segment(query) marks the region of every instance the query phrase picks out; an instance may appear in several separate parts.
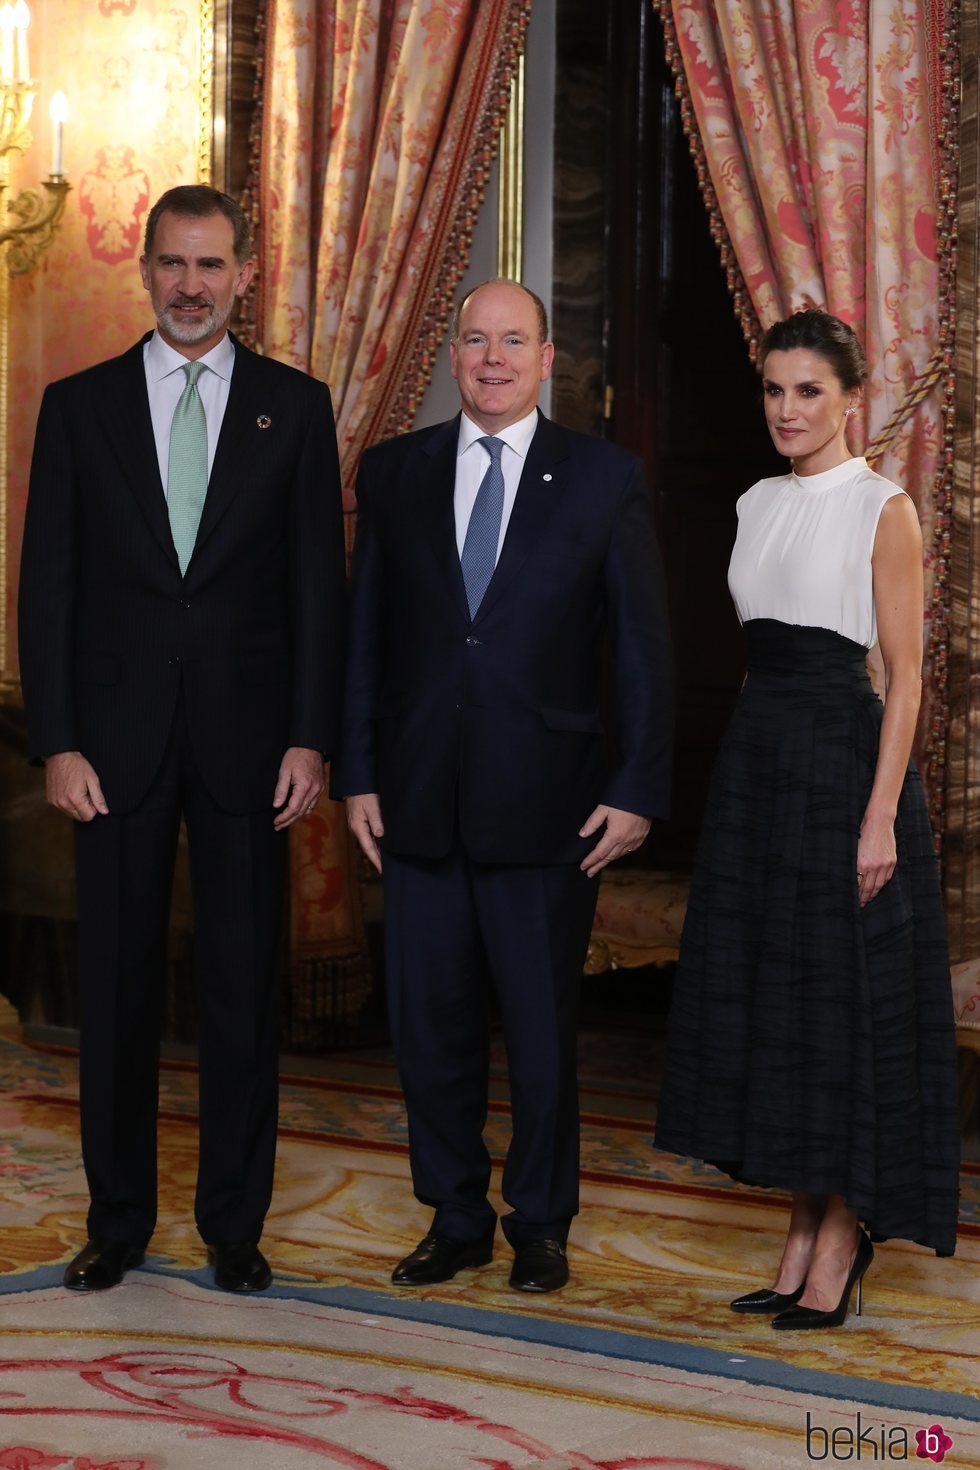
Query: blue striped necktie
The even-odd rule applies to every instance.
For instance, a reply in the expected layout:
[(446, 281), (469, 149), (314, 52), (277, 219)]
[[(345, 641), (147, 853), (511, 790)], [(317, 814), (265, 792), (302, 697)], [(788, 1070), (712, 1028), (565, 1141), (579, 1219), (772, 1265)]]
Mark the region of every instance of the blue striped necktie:
[(197, 381), (206, 366), (199, 360), (183, 365), (186, 382), (173, 415), (169, 444), (168, 477), (168, 512), (174, 544), (177, 551), (181, 572), (185, 572), (193, 552), (208, 486), (208, 442), (205, 412), (197, 387)]
[(480, 484), (468, 525), (461, 557), (461, 568), (471, 620), (475, 617), (494, 572), (504, 501), (504, 480), (501, 463), (504, 440), (485, 435), (477, 441), (488, 451), (491, 461)]

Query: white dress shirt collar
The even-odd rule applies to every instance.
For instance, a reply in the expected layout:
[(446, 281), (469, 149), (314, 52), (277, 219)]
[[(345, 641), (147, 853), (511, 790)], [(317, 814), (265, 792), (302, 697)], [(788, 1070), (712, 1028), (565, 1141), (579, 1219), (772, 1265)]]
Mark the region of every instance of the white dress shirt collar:
[[(164, 341), (156, 329), (147, 344), (144, 360), (149, 381), (154, 382), (159, 381), (185, 366), (189, 360)], [(220, 378), (230, 380), (234, 364), (235, 350), (231, 336), (226, 332), (217, 345), (204, 355), (199, 360)]]
[[(524, 418), (509, 425), (492, 436), (501, 440), (523, 459), (526, 455), (530, 442), (537, 427), (539, 414), (536, 407)], [(457, 457), (462, 456), (472, 444), (488, 434), (462, 411), (457, 446)]]

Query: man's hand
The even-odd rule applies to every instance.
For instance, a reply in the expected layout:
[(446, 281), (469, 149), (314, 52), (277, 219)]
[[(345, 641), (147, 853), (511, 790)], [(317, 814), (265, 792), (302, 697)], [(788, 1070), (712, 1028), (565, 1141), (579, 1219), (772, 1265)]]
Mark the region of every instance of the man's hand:
[(651, 824), (650, 820), (636, 814), (599, 804), (579, 832), (580, 837), (588, 837), (596, 833), (605, 823), (605, 831), (601, 839), (579, 866), (592, 878), (611, 861), (631, 852), (641, 844), (649, 832)]
[(319, 751), (301, 747), (289, 747), (282, 760), (273, 800), (276, 813), (273, 825), (277, 831), (285, 829), (301, 816), (311, 814), (315, 808), (324, 788), (324, 761)]
[(76, 820), (88, 822), (100, 814), (107, 815), (108, 809), (99, 780), (92, 766), (79, 751), (58, 753), (45, 758), (46, 800), (59, 810)]
[(356, 838), (362, 850), (375, 869), (381, 874), (382, 868), (381, 854), (376, 840), (384, 835), (379, 799), (376, 793), (368, 793), (346, 797), (346, 803), (348, 826)]

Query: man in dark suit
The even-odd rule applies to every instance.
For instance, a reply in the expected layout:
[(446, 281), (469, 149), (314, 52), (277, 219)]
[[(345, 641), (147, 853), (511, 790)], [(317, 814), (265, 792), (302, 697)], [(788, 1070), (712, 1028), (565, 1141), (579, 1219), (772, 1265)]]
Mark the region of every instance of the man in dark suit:
[[(502, 1225), (515, 1254), (510, 1285), (526, 1291), (553, 1291), (567, 1281), (566, 1236), (578, 1206), (577, 997), (602, 867), (638, 846), (669, 800), (671, 677), (662, 570), (641, 463), (616, 446), (554, 426), (535, 407), (554, 354), (541, 301), (516, 283), (493, 281), (468, 294), (454, 324), (450, 356), (463, 407), (456, 420), (379, 445), (364, 455), (360, 472), (343, 736), (332, 779), (333, 794), (346, 797), (349, 824), (373, 865), (384, 869), (386, 960), (391, 1025), (406, 1099), (414, 1193), (436, 1211), (430, 1232), (392, 1275), (396, 1285), (428, 1285), (490, 1260), (496, 1217), (487, 1199), (491, 1163), (481, 1135), (487, 1112), (488, 985), (496, 992), (508, 1052), (513, 1128), (501, 1189), (512, 1210)], [(613, 686), (614, 729), (604, 733), (600, 691), (607, 642)]]
[(337, 724), (345, 599), (339, 468), (329, 392), (322, 383), (247, 350), (227, 332), (228, 317), (253, 275), (247, 222), (234, 200), (202, 185), (165, 193), (148, 215), (141, 270), (158, 328), (122, 356), (50, 385), (43, 398), (33, 459), (20, 585), (21, 668), (32, 758), (45, 761), (48, 800), (75, 820), (79, 939), (82, 1148), (91, 1197), (88, 1243), (65, 1271), (65, 1285), (91, 1291), (114, 1285), (142, 1256), (155, 1224), (158, 1057), (170, 896), (180, 817), (187, 825), (195, 919), (200, 1064), (200, 1152), (195, 1214), (219, 1286), (236, 1291), (262, 1290), (272, 1277), (258, 1244), (271, 1195), (277, 1118), (278, 973), (287, 827), (317, 804)]

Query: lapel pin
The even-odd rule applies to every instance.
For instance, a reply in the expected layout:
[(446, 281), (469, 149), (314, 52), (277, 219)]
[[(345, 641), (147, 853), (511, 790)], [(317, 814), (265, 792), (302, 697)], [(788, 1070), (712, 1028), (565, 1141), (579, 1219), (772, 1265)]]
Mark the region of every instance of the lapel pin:
[(545, 473), (542, 478), (546, 482), (550, 482), (553, 478), (550, 473)]
[(271, 427), (272, 421), (270, 416), (266, 414), (260, 414), (257, 418), (257, 426), (261, 429), (267, 429)]

